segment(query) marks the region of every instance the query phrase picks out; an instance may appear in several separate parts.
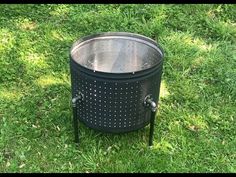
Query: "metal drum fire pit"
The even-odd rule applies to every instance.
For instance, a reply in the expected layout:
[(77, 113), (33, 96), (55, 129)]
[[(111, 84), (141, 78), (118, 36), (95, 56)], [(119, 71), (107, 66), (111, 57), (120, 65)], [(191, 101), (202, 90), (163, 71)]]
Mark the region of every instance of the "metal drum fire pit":
[(154, 122), (159, 97), (163, 60), (163, 52), (159, 45), (153, 40), (144, 36), (136, 34), (123, 32), (109, 32), (88, 36), (81, 39), (74, 43), (70, 52), (70, 60), (72, 95), (73, 117), (74, 125), (75, 141), (79, 142), (78, 126), (79, 120), (89, 127), (100, 131), (112, 133), (121, 133), (133, 131), (145, 127), (150, 123), (149, 145), (152, 145)]

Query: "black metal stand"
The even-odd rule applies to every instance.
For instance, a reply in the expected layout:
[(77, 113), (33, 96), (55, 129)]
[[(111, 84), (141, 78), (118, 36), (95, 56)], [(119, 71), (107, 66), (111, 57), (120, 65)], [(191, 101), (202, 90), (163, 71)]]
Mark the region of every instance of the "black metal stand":
[(151, 114), (150, 126), (149, 139), (149, 146), (152, 146), (153, 144), (153, 139), (154, 129), (154, 125), (155, 119), (156, 111), (152, 111)]
[(77, 116), (77, 112), (76, 103), (73, 103), (73, 120), (74, 130), (75, 142), (78, 143), (79, 143), (79, 134), (78, 127), (79, 129), (78, 124), (79, 122)]
[(77, 102), (82, 102), (84, 99), (84, 97), (82, 93), (80, 91), (77, 96), (72, 99), (73, 115), (74, 132), (75, 140), (76, 143), (79, 143), (79, 127), (78, 123), (79, 125), (77, 110)]
[(144, 100), (144, 105), (149, 108), (151, 109), (150, 127), (149, 138), (149, 146), (152, 146), (153, 145), (153, 141), (154, 127), (155, 118), (157, 107), (157, 105), (153, 99), (152, 95), (150, 94), (151, 95), (147, 95)]

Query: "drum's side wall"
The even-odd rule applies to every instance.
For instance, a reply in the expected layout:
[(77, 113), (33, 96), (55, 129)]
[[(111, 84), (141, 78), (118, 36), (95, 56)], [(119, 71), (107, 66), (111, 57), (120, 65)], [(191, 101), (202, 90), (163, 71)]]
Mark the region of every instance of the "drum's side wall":
[(149, 124), (150, 118), (150, 109), (146, 108), (143, 103), (144, 99), (148, 94), (152, 94), (154, 99), (158, 102), (162, 69), (161, 68), (162, 66), (148, 77), (142, 77), (134, 79), (124, 79), (126, 80), (110, 79), (104, 80), (104, 78), (95, 77), (83, 72), (76, 67), (74, 62), (71, 62), (71, 71), (72, 93), (73, 98), (80, 90), (84, 96), (84, 101), (78, 104), (78, 118), (85, 124), (89, 127), (102, 131), (107, 132), (118, 133), (127, 132), (139, 129)]

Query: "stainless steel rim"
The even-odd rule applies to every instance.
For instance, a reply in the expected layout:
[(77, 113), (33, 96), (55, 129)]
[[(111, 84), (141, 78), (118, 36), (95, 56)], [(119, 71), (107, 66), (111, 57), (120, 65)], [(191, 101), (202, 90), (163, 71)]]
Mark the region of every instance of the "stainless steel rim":
[[(117, 39), (123, 39), (132, 40), (136, 42), (142, 43), (152, 48), (157, 51), (160, 55), (161, 57), (161, 61), (158, 63), (157, 63), (149, 68), (145, 69), (135, 72), (136, 73), (151, 69), (151, 68), (155, 68), (161, 62), (162, 62), (164, 55), (163, 49), (161, 47), (157, 42), (152, 39), (142, 35), (134, 33), (124, 32), (103, 32), (105, 33), (100, 33), (86, 36), (74, 42), (70, 50), (70, 57), (74, 60), (75, 60), (73, 57), (73, 53), (80, 47), (94, 40), (112, 39), (112, 38)], [(93, 72), (103, 73), (112, 74), (108, 72), (106, 72), (93, 70), (84, 66), (77, 62), (76, 63), (81, 67), (85, 69), (90, 70)], [(125, 73), (111, 73), (113, 74), (129, 74), (129, 72), (123, 72)], [(130, 72), (130, 73), (134, 74), (134, 72)]]

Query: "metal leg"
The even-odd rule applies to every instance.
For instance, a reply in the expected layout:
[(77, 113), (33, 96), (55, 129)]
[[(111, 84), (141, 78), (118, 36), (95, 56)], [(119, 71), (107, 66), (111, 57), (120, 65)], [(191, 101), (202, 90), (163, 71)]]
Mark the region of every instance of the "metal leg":
[(77, 110), (76, 106), (73, 105), (73, 118), (74, 130), (75, 142), (78, 143), (79, 143), (79, 137), (78, 124), (79, 122), (77, 116)]
[(75, 97), (72, 99), (73, 115), (74, 132), (75, 140), (76, 143), (79, 143), (79, 131), (78, 127), (79, 129), (78, 124), (79, 124), (77, 111), (77, 107), (76, 105), (77, 101), (81, 102), (83, 99), (83, 95), (80, 91), (79, 94)]
[(155, 116), (157, 108), (157, 104), (153, 101), (153, 99), (151, 95), (147, 95), (144, 100), (144, 104), (145, 106), (150, 108), (151, 110), (150, 126), (149, 139), (149, 146), (152, 146), (153, 144), (153, 140), (154, 126)]
[(154, 113), (152, 110), (151, 115), (150, 126), (149, 141), (149, 146), (152, 146), (153, 145), (153, 141), (154, 127), (155, 118), (156, 110)]

